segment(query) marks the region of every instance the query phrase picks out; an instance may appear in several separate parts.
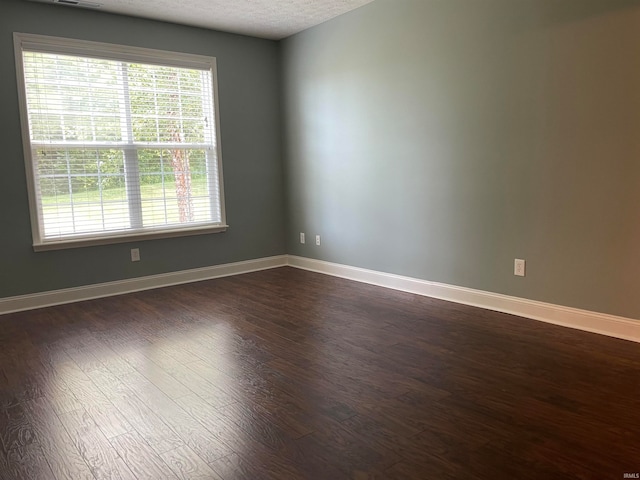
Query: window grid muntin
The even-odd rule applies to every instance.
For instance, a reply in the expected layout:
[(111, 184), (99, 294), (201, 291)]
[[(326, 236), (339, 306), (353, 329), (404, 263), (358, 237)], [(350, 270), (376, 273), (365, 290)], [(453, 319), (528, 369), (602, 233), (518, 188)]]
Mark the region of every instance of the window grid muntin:
[[(218, 168), (213, 168), (214, 166), (209, 159), (217, 160), (217, 156), (215, 150), (216, 144), (212, 142), (208, 145), (206, 145), (205, 156), (208, 161), (205, 163), (206, 167), (206, 176), (209, 180), (206, 186), (208, 193), (213, 192), (218, 192), (220, 196), (218, 202), (209, 202), (211, 210), (211, 219), (218, 218), (220, 221), (216, 223), (222, 223), (222, 209), (223, 200), (221, 197), (221, 185), (217, 180), (219, 165), (216, 165)], [(90, 102), (91, 108), (89, 112), (76, 109), (67, 113), (71, 114), (80, 115), (88, 113), (91, 122), (92, 141), (79, 141), (77, 147), (80, 148), (93, 148), (97, 151), (99, 146), (92, 143), (96, 141), (96, 129), (94, 123), (97, 115), (104, 114), (104, 110), (99, 110), (95, 108), (95, 103), (93, 100)], [(104, 146), (110, 149), (121, 149), (125, 154), (125, 159), (129, 155), (135, 155), (140, 148), (148, 148), (154, 146), (163, 149), (171, 146), (161, 143), (154, 145), (135, 145), (135, 147), (129, 142), (124, 145), (120, 142), (114, 142)], [(209, 95), (208, 102), (211, 107), (211, 113), (207, 114), (207, 120), (209, 125), (204, 126), (209, 128), (204, 128), (205, 135), (213, 137), (215, 140), (215, 135), (212, 135), (215, 124), (212, 125), (215, 116), (215, 112), (213, 102), (214, 99), (211, 93)], [(125, 170), (126, 178), (137, 178), (139, 183), (141, 177), (138, 175), (133, 176), (131, 173), (132, 164), (134, 169), (138, 162), (128, 162), (130, 165)], [(63, 114), (67, 112), (53, 112), (49, 111), (48, 113), (62, 113), (60, 124), (63, 134), (63, 140), (67, 135), (64, 126), (65, 118)], [(77, 145), (71, 145), (66, 141), (61, 141), (58, 145), (73, 149)], [(68, 167), (68, 177), (70, 181), (75, 177), (83, 176), (80, 174), (71, 174)], [(99, 191), (101, 197), (100, 206), (107, 202), (102, 197), (104, 189), (100, 188)], [(211, 87), (214, 82), (203, 82), (208, 91), (211, 92)], [(159, 174), (163, 180), (166, 175), (163, 163), (163, 168)], [(186, 136), (184, 127), (182, 124), (180, 130), (183, 139)], [(73, 201), (74, 188), (69, 186), (70, 196)], [(102, 174), (98, 168), (98, 184), (103, 185), (99, 179)], [(208, 198), (191, 194), (193, 199)], [(42, 142), (42, 145), (53, 146), (51, 142)], [(38, 204), (39, 208), (43, 208), (43, 203), (39, 199)], [(132, 135), (130, 132), (127, 132), (127, 140), (131, 139)], [(133, 115), (128, 115), (127, 117), (129, 125)], [(141, 194), (136, 197), (139, 201), (143, 200)], [(193, 209), (201, 209), (200, 205), (195, 205)], [(194, 96), (193, 94), (185, 93), (181, 95), (190, 96)], [(161, 117), (158, 113), (158, 109), (156, 107), (156, 117)], [(104, 176), (119, 176), (116, 174), (107, 174)], [(38, 142), (36, 141), (33, 146), (35, 151)], [(195, 147), (205, 147), (205, 145), (192, 145)], [(95, 176), (95, 174), (86, 174), (87, 177)], [(189, 148), (183, 144), (180, 148)], [(188, 120), (192, 120), (194, 118), (184, 117)], [(72, 208), (76, 202), (71, 201)], [(166, 194), (163, 199), (166, 205)], [(35, 196), (39, 196), (39, 188)], [(201, 76), (207, 72), (201, 71)], [(178, 104), (182, 107), (182, 101)], [(163, 184), (163, 192), (166, 188)], [(181, 119), (181, 123), (183, 124), (184, 119)], [(56, 87), (60, 89), (60, 84)], [(44, 176), (40, 178), (48, 178)], [(104, 214), (103, 216), (103, 224), (104, 222)]]

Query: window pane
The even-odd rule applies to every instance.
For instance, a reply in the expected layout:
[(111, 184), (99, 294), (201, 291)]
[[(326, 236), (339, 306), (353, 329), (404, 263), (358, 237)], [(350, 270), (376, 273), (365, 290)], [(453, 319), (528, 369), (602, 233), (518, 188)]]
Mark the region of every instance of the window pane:
[(62, 204), (66, 204), (70, 202), (70, 184), (67, 177), (42, 177), (40, 183), (40, 190), (41, 202), (45, 205), (50, 205), (59, 203)]
[(204, 222), (211, 221), (211, 200), (208, 195), (206, 167), (204, 163), (205, 156), (203, 150), (143, 150), (139, 151), (141, 179), (141, 193), (143, 222), (145, 226), (155, 226), (165, 224), (182, 224), (192, 222)]
[(60, 174), (67, 174), (68, 172), (67, 152), (63, 150), (57, 150), (41, 148), (33, 153), (38, 175), (41, 178), (45, 176)]
[(206, 126), (204, 106), (211, 104), (211, 100), (203, 84), (201, 71), (134, 64), (128, 66), (130, 77), (129, 85), (132, 110), (134, 140), (142, 142), (167, 142), (204, 143)]
[(121, 140), (122, 125), (120, 113), (122, 106), (119, 66), (119, 62), (69, 56), (26, 52), (24, 56), (26, 90), (32, 136), (33, 140), (74, 141), (114, 141)]
[(64, 151), (41, 149), (37, 152), (39, 157), (40, 187), (40, 194), (42, 206), (42, 214), (46, 235), (57, 235), (129, 228), (128, 202), (125, 181), (123, 152), (115, 150), (94, 150), (76, 149)]
[[(65, 53), (66, 46), (60, 46), (60, 53), (45, 53), (23, 50), (24, 77), (33, 169), (41, 239), (48, 240), (81, 234), (99, 235), (116, 230), (143, 231), (148, 228), (189, 226), (195, 224), (219, 225), (222, 221), (215, 134), (216, 113), (213, 102), (212, 73), (211, 69), (189, 69), (157, 64), (158, 58), (149, 63), (99, 59), (101, 45), (78, 41), (74, 53), (86, 47), (87, 56)], [(38, 37), (48, 52), (56, 49), (56, 40), (49, 37)], [(166, 53), (168, 59), (173, 55), (183, 64), (182, 54)], [(138, 48), (134, 58), (144, 58)], [(113, 59), (113, 50), (108, 50), (108, 57)]]

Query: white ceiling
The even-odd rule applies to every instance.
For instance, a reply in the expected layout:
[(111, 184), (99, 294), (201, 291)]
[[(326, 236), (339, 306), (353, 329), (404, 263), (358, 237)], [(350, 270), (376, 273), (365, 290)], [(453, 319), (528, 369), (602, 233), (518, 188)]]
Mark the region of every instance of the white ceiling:
[[(374, 0), (60, 0), (60, 5), (64, 2), (79, 2), (79, 6), (66, 8), (80, 8), (85, 7), (94, 8), (97, 4), (100, 11), (147, 18), (276, 40), (289, 36), (338, 16), (368, 3)], [(57, 3), (59, 0), (34, 0), (46, 3)]]

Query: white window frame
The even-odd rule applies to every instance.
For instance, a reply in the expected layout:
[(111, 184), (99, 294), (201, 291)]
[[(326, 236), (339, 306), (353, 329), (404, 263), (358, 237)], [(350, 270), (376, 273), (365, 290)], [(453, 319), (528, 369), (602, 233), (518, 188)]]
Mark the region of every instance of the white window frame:
[[(218, 88), (216, 60), (214, 57), (80, 40), (15, 32), (14, 43), (21, 124), (34, 251), (38, 251), (70, 248), (104, 244), (121, 243), (142, 240), (224, 232), (227, 230), (222, 171), (222, 157), (220, 135)], [(151, 227), (131, 232), (123, 231), (80, 234), (64, 238), (53, 238), (45, 239), (43, 229), (38, 214), (39, 208), (36, 190), (36, 174), (31, 143), (23, 59), (23, 50), (65, 55), (73, 55), (125, 62), (162, 65), (183, 68), (206, 70), (211, 71), (215, 132), (216, 163), (221, 221), (202, 225), (173, 226), (169, 227)]]

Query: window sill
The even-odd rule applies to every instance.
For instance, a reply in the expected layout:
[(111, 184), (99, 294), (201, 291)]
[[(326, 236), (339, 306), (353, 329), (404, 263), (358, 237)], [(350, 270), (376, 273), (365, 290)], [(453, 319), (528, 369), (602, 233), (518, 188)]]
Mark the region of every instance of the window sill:
[(211, 226), (170, 230), (162, 230), (146, 232), (140, 232), (125, 234), (119, 233), (112, 236), (92, 237), (81, 237), (70, 239), (50, 241), (46, 241), (41, 243), (34, 243), (33, 248), (35, 252), (76, 248), (102, 245), (168, 238), (198, 235), (226, 232), (228, 225), (217, 225)]

